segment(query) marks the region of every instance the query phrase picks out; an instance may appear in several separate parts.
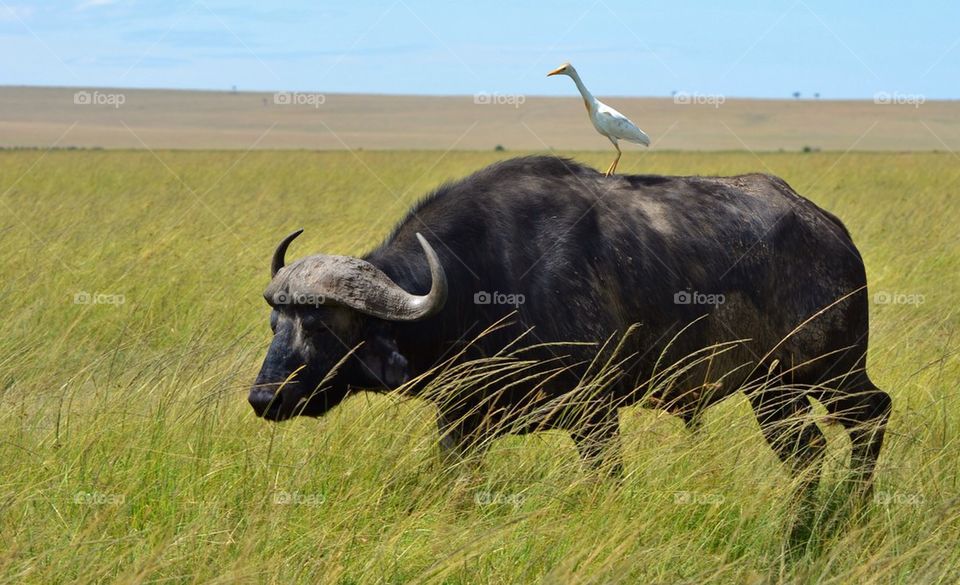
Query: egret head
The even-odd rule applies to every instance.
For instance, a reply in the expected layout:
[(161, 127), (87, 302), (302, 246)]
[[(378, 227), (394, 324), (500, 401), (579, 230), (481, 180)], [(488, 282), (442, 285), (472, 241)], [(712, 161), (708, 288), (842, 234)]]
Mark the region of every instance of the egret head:
[(569, 63), (565, 63), (548, 73), (547, 76), (560, 75), (565, 75), (569, 76), (575, 71), (573, 66)]

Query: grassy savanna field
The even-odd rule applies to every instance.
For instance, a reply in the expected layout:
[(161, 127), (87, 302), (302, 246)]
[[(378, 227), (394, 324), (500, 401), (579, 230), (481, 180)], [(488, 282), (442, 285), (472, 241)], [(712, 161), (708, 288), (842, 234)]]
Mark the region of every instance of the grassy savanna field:
[[(866, 262), (871, 298), (870, 376), (894, 399), (894, 410), (879, 468), (876, 496), (861, 520), (826, 530), (801, 554), (783, 554), (791, 485), (787, 474), (763, 440), (744, 397), (737, 395), (706, 413), (705, 427), (694, 435), (669, 415), (633, 407), (622, 412), (626, 477), (618, 483), (582, 471), (573, 443), (560, 432), (500, 439), (474, 471), (445, 472), (439, 464), (433, 408), (422, 401), (359, 393), (323, 418), (272, 424), (256, 419), (245, 398), (269, 343), (268, 310), (261, 296), (275, 243), (296, 226), (307, 229), (288, 257), (320, 252), (360, 255), (379, 243), (412, 202), (436, 186), (515, 152), (397, 152), (17, 151), (0, 153), (0, 399), (0, 579), (12, 583), (96, 582), (579, 583), (705, 582), (956, 583), (960, 578), (960, 359), (960, 241), (960, 160), (952, 154), (626, 153), (620, 171), (683, 174), (778, 173), (798, 191), (844, 219)], [(823, 426), (831, 445), (819, 497), (824, 518), (837, 506), (849, 445), (842, 428)], [(602, 169), (611, 158), (605, 153), (568, 153)]]

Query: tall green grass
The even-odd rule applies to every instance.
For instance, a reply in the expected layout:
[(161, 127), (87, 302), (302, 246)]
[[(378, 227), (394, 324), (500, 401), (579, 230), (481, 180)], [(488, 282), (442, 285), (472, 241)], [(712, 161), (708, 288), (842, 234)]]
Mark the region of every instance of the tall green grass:
[[(307, 227), (290, 257), (319, 251), (359, 255), (377, 244), (414, 200), (446, 179), (457, 178), (510, 153), (357, 152), (22, 152), (0, 153), (0, 580), (11, 583), (101, 582), (576, 583), (704, 582), (953, 583), (960, 581), (960, 359), (960, 275), (960, 161), (950, 154), (651, 153), (625, 156), (620, 171), (689, 174), (777, 173), (803, 194), (844, 219), (865, 259), (871, 291), (870, 376), (894, 398), (894, 413), (878, 471), (877, 495), (862, 520), (828, 532), (800, 555), (784, 555), (784, 528), (789, 520), (790, 477), (763, 441), (745, 399), (737, 395), (707, 412), (703, 429), (692, 435), (677, 419), (635, 407), (621, 412), (626, 478), (616, 483), (583, 471), (570, 438), (555, 432), (497, 440), (483, 459), (454, 472), (440, 467), (433, 407), (420, 401), (368, 394), (354, 396), (323, 419), (270, 424), (255, 418), (245, 399), (271, 336), (262, 292), (273, 247), (292, 227)], [(824, 426), (831, 447), (819, 497), (826, 511), (840, 492), (849, 448), (844, 431)], [(604, 169), (607, 153), (573, 153), (578, 158)]]

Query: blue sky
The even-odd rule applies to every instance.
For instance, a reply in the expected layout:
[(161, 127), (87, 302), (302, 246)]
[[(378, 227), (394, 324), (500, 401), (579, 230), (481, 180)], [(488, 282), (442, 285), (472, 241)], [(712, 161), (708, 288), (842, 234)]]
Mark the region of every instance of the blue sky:
[(891, 1), (882, 0), (674, 1), (565, 0), (537, 3), (486, 1), (423, 2), (415, 0), (329, 2), (225, 2), (217, 0), (62, 0), (40, 1), (0, 0), (0, 84), (222, 89), (437, 94), (511, 93), (533, 95), (571, 95), (571, 83), (543, 76), (562, 61), (572, 60), (596, 95), (669, 95), (673, 91), (731, 96), (788, 97), (795, 91), (827, 98), (869, 98), (882, 91), (924, 95), (928, 99), (960, 99), (960, 4), (957, 0)]

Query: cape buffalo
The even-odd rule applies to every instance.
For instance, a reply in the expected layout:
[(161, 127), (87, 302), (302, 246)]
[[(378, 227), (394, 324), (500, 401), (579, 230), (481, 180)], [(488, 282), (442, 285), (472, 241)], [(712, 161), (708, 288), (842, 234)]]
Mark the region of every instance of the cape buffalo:
[[(300, 230), (282, 240), (273, 257), (271, 282), (266, 290), (274, 336), (249, 399), (257, 415), (271, 420), (323, 415), (356, 389), (402, 390), (438, 402), (441, 446), (451, 456), (499, 435), (555, 428), (569, 430), (585, 460), (618, 466), (618, 407), (639, 403), (667, 409), (694, 425), (701, 410), (739, 390), (747, 395), (769, 446), (810, 486), (815, 486), (826, 438), (808, 414), (815, 398), (850, 432), (854, 475), (868, 491), (892, 400), (867, 377), (868, 299), (863, 261), (842, 221), (798, 194), (779, 177), (761, 174), (726, 177), (633, 175), (608, 177), (568, 159), (538, 156), (502, 161), (440, 188), (417, 203), (381, 245), (361, 258), (314, 254), (285, 266), (285, 252)], [(537, 376), (518, 369), (500, 385), (454, 385), (443, 398), (425, 391), (437, 366), (455, 355), (460, 364), (482, 356), (504, 358), (506, 352), (527, 364), (552, 364)], [(525, 352), (513, 352), (519, 338), (532, 342)]]

